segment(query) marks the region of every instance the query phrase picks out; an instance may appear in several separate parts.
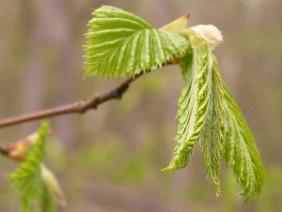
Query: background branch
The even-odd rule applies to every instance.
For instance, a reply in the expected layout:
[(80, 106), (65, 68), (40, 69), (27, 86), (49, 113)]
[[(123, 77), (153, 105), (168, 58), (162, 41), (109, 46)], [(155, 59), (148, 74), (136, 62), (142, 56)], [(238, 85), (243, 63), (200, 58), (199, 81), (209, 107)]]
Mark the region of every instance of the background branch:
[(81, 100), (76, 102), (61, 106), (48, 109), (30, 113), (0, 120), (0, 128), (6, 127), (36, 120), (69, 114), (78, 113), (82, 114), (91, 109), (97, 109), (98, 106), (103, 103), (113, 99), (120, 99), (126, 91), (131, 83), (141, 76), (144, 72), (140, 72), (140, 73), (132, 77), (130, 77), (125, 80), (119, 85), (113, 89), (107, 92), (102, 95), (97, 95), (91, 98), (85, 100)]

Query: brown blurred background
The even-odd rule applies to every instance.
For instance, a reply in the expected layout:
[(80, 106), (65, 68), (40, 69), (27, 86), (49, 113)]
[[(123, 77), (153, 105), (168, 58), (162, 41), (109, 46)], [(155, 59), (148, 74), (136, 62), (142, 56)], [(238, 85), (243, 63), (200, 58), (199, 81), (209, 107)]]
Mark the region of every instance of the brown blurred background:
[[(225, 42), (216, 49), (222, 75), (233, 92), (254, 133), (267, 170), (267, 178), (262, 194), (252, 203), (244, 204), (239, 199), (239, 192), (229, 171), (224, 168), (222, 175), (222, 197), (216, 199), (214, 188), (207, 180), (199, 150), (195, 152), (192, 162), (185, 170), (171, 175), (161, 173), (160, 169), (168, 163), (173, 147), (176, 128), (175, 114), (177, 109), (177, 99), (181, 89), (182, 81), (178, 67), (168, 67), (148, 75), (134, 83), (121, 102), (115, 101), (103, 105), (96, 111), (89, 112), (85, 115), (72, 115), (51, 119), (54, 135), (48, 142), (47, 164), (58, 176), (66, 193), (68, 206), (59, 210), (68, 212), (119, 211), (173, 211), (261, 211), (266, 212), (281, 211), (282, 205), (282, 71), (282, 0), (228, 0), (173, 0), (140, 1), (50, 0), (0, 0), (0, 118), (37, 110), (66, 103), (91, 96), (109, 89), (116, 85), (121, 80), (100, 80), (93, 78), (83, 79), (82, 62), (84, 34), (87, 30), (86, 23), (91, 17), (91, 11), (103, 4), (116, 6), (135, 13), (159, 27), (179, 16), (190, 13), (191, 17), (190, 25), (205, 24), (214, 24), (223, 31)], [(16, 165), (4, 158), (0, 158), (0, 211), (9, 212), (18, 211), (18, 197), (7, 181), (7, 176)], [(1, 143), (10, 143), (33, 132), (38, 127), (38, 122), (0, 129)]]

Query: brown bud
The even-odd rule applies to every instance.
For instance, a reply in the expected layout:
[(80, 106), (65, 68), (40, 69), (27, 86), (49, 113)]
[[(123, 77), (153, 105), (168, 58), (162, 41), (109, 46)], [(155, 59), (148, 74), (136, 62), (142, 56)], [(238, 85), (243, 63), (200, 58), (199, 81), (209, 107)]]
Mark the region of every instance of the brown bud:
[(27, 152), (32, 144), (33, 144), (35, 140), (37, 135), (35, 134), (31, 134), (31, 135), (25, 138), (20, 140), (13, 144), (9, 145), (6, 147), (1, 147), (0, 150), (2, 154), (6, 156), (15, 161), (20, 162), (24, 160)]

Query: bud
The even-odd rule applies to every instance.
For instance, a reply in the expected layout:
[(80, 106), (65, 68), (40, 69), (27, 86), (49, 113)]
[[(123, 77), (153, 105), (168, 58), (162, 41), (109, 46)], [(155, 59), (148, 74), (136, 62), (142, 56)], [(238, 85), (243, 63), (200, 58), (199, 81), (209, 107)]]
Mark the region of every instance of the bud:
[(56, 177), (55, 176), (52, 171), (50, 171), (43, 163), (41, 166), (41, 170), (42, 178), (46, 185), (48, 189), (52, 196), (56, 201), (58, 203), (62, 206), (65, 206), (66, 204), (65, 197), (63, 192)]
[(221, 33), (218, 29), (218, 28), (213, 25), (196, 25), (198, 26), (191, 27), (190, 30), (194, 32), (210, 44), (212, 48), (216, 47), (216, 46), (222, 42), (223, 42), (223, 37)]
[(6, 147), (1, 147), (2, 153), (4, 155), (8, 157), (13, 160), (20, 162), (24, 160), (28, 151), (33, 143), (34, 143), (37, 137), (37, 134), (35, 133), (27, 137), (18, 141), (17, 142)]
[(162, 30), (178, 33), (184, 30), (188, 27), (189, 19), (190, 15), (188, 14), (189, 15), (179, 17), (179, 18), (169, 23), (161, 28)]

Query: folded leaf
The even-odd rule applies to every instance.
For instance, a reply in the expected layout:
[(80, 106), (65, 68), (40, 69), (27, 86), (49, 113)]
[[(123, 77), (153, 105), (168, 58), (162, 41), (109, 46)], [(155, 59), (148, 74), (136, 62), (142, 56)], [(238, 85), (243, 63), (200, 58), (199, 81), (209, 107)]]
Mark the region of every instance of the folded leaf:
[(249, 200), (253, 198), (260, 192), (264, 178), (264, 171), (259, 154), (256, 148), (254, 139), (243, 116), (240, 111), (231, 94), (221, 78), (215, 56), (211, 53), (211, 48), (203, 38), (188, 30), (181, 34), (188, 39), (192, 46), (181, 60), (181, 65), (183, 77), (185, 81), (185, 86), (179, 99), (179, 107), (177, 115), (178, 122), (178, 126), (176, 138), (177, 143), (174, 152), (173, 159), (163, 171), (174, 171), (185, 167), (190, 160), (195, 144), (200, 141), (201, 148), (204, 161), (208, 176), (216, 187), (218, 196), (220, 193), (220, 181), (219, 177), (221, 166), (221, 159), (224, 155), (224, 160), (233, 170), (236, 179), (243, 191), (244, 200)]
[(211, 63), (207, 71), (210, 72), (208, 82), (208, 88), (209, 95), (208, 106), (208, 111), (200, 137), (202, 153), (204, 161), (208, 176), (216, 187), (217, 191), (217, 197), (221, 191), (220, 185), (220, 181), (219, 177), (221, 165), (221, 161), (223, 150), (224, 118), (224, 111), (222, 102), (223, 96), (223, 90), (222, 81), (220, 76), (218, 72), (218, 67), (217, 62), (215, 57), (211, 53), (209, 55)]
[(239, 108), (226, 85), (224, 87), (224, 106), (225, 112), (225, 129), (224, 149), (225, 161), (233, 170), (236, 179), (243, 191), (243, 196), (246, 201), (253, 199), (260, 191), (262, 187), (264, 179), (264, 170), (259, 153), (256, 147), (254, 138)]
[[(207, 70), (211, 63), (209, 55), (209, 49), (204, 46), (200, 48), (194, 48), (193, 51), (189, 51), (186, 56), (182, 59), (181, 66), (185, 79), (189, 79), (185, 82), (185, 86), (179, 98), (178, 110), (177, 114), (178, 124), (177, 133), (175, 138), (177, 143), (174, 149), (174, 153), (173, 158), (168, 167), (164, 168), (163, 171), (173, 171), (184, 168), (190, 160), (193, 150), (194, 146), (198, 139), (208, 113), (209, 89), (210, 89), (208, 85), (211, 72)], [(192, 57), (192, 63), (190, 62)]]
[(133, 14), (114, 7), (107, 6), (103, 6), (93, 12), (96, 17), (89, 21), (89, 29), (86, 36), (85, 75), (98, 75), (102, 77), (115, 77), (132, 76), (143, 71), (155, 70), (176, 57), (181, 57), (186, 51), (188, 47), (188, 40), (173, 32), (154, 29), (152, 25)]
[(49, 192), (56, 201), (56, 202), (62, 206), (66, 206), (66, 202), (65, 197), (57, 178), (56, 177), (53, 172), (49, 169), (43, 164), (41, 166), (41, 171), (42, 179), (44, 182)]

